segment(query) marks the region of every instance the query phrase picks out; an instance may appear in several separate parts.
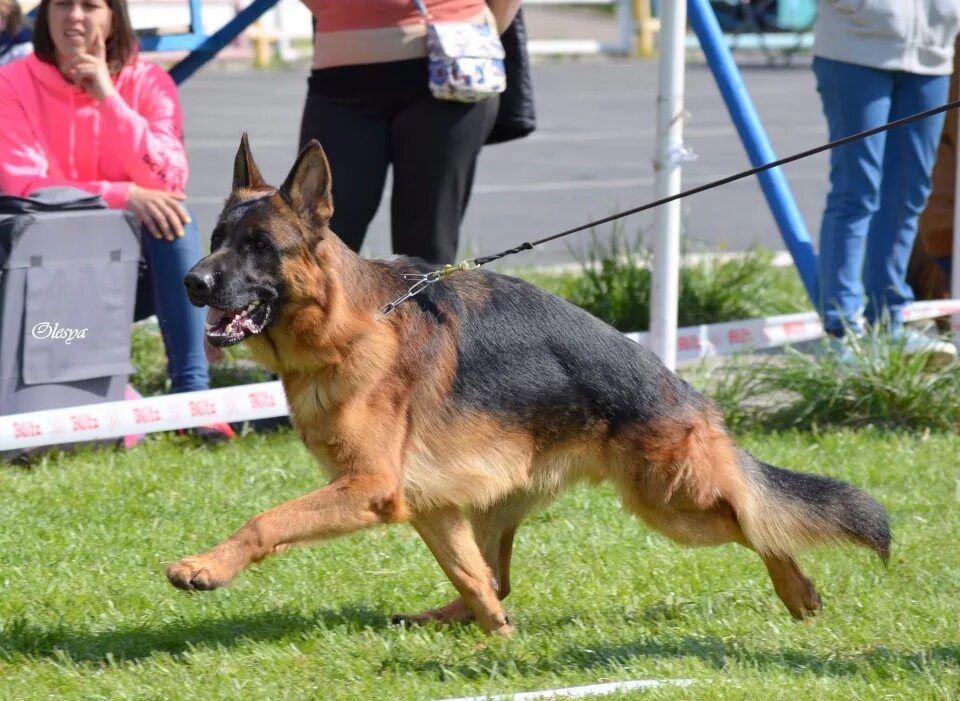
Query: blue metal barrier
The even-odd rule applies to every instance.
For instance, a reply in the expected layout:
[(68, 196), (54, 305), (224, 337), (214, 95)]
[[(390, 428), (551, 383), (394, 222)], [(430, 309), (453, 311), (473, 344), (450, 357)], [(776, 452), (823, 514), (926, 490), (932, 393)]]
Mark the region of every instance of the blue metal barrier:
[[(777, 159), (737, 67), (723, 37), (719, 23), (707, 0), (688, 0), (688, 16), (743, 144), (753, 166), (763, 165)], [(759, 174), (758, 178), (764, 195), (778, 225), (785, 244), (793, 259), (811, 301), (817, 307), (816, 256), (814, 247), (782, 170), (775, 168)]]
[(141, 50), (147, 52), (193, 50), (205, 37), (202, 23), (201, 0), (189, 0), (190, 12), (190, 25), (188, 33), (168, 34), (157, 33), (157, 34), (138, 32), (138, 37)]
[[(182, 83), (200, 68), (215, 57), (217, 53), (238, 37), (245, 29), (262, 15), (276, 5), (279, 0), (256, 0), (242, 10), (229, 22), (216, 32), (208, 37), (200, 36), (199, 41), (195, 41), (188, 56), (171, 68), (169, 72), (177, 84)], [(191, 0), (191, 11), (196, 4), (199, 13), (200, 0)]]

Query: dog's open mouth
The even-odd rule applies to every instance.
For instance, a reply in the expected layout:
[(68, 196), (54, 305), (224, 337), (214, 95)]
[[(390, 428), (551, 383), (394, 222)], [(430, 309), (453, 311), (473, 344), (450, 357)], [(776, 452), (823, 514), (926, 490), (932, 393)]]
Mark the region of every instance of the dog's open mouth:
[(241, 309), (233, 309), (229, 310), (210, 308), (207, 316), (205, 330), (208, 341), (211, 345), (219, 347), (231, 346), (242, 341), (249, 336), (260, 333), (266, 325), (271, 310), (269, 304), (256, 300)]

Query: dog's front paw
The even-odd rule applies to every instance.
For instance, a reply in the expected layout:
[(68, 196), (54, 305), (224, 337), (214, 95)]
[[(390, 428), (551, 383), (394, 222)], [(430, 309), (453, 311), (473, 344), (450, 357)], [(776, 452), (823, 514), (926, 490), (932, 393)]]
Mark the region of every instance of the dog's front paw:
[(166, 571), (167, 578), (173, 586), (185, 590), (211, 590), (227, 585), (233, 577), (234, 573), (217, 560), (207, 555), (202, 555), (185, 558), (169, 566)]

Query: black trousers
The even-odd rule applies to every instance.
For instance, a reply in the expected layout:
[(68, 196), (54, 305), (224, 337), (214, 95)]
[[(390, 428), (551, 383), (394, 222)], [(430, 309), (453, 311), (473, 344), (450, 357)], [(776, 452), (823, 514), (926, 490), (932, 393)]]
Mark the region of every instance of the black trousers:
[(392, 165), (391, 236), (394, 253), (421, 257), (434, 264), (453, 263), (456, 257), (461, 225), (470, 196), (478, 154), (493, 126), (497, 114), (498, 98), (470, 104), (434, 99), (428, 89), (426, 58), (404, 61), (330, 68), (312, 71), (301, 125), (300, 146), (315, 138), (322, 144), (332, 169), (334, 210), (330, 228), (351, 248), (358, 251), (383, 194), (388, 167)]

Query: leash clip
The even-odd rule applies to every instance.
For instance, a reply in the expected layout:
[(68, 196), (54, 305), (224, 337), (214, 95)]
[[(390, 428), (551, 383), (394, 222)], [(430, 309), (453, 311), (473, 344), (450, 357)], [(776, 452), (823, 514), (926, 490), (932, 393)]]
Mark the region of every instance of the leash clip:
[(392, 312), (396, 307), (420, 293), (428, 286), (457, 272), (479, 267), (473, 260), (465, 260), (455, 265), (446, 265), (441, 269), (424, 274), (403, 274), (402, 277), (406, 280), (411, 280), (415, 281), (405, 293), (393, 301), (381, 307), (380, 314), (384, 316)]

